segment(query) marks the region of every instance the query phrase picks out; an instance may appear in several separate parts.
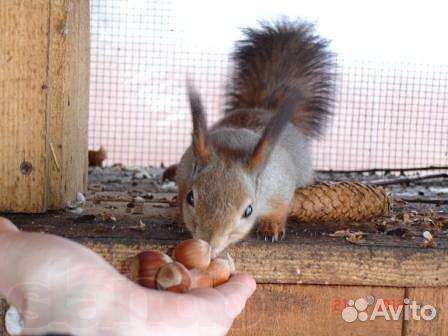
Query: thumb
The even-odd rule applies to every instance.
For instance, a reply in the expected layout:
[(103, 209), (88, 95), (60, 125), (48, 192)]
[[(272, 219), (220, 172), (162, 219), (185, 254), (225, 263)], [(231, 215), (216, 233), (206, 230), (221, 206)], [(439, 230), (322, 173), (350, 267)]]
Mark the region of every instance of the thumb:
[(17, 227), (10, 221), (7, 219), (3, 217), (0, 217), (0, 233), (18, 232), (19, 231)]
[(236, 274), (231, 277), (229, 281), (222, 285), (216, 288), (227, 300), (227, 307), (228, 311), (232, 316), (233, 318), (240, 314), (244, 308), (247, 300), (251, 297), (254, 292), (256, 288), (256, 283), (254, 279), (250, 276), (246, 274)]

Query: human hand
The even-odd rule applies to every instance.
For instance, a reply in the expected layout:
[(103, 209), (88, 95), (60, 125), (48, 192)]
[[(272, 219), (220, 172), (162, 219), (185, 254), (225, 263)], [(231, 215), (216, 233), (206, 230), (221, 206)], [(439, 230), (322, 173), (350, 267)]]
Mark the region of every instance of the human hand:
[(6, 298), (21, 313), (24, 323), (24, 334), (66, 333), (76, 335), (223, 335), (228, 331), (237, 315), (243, 310), (246, 301), (255, 290), (255, 281), (247, 275), (235, 275), (225, 285), (212, 289), (197, 289), (185, 294), (178, 294), (147, 289), (133, 283), (121, 275), (100, 256), (83, 246), (63, 238), (46, 234), (21, 232), (8, 220), (0, 218), (0, 295)]

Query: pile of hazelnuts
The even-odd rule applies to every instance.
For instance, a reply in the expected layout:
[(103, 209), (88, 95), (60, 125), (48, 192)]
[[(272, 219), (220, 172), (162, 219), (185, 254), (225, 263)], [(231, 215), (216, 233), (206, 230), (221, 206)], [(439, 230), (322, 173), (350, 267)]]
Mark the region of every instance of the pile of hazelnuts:
[(226, 282), (235, 270), (233, 261), (229, 255), (225, 258), (218, 257), (213, 259), (211, 257), (211, 247), (207, 242), (197, 239), (189, 239), (178, 244), (172, 251), (172, 257), (162, 252), (155, 250), (144, 251), (132, 258), (128, 261), (129, 275), (132, 280), (145, 287), (154, 289), (165, 290), (178, 293), (184, 293), (197, 288), (209, 288), (218, 286)]

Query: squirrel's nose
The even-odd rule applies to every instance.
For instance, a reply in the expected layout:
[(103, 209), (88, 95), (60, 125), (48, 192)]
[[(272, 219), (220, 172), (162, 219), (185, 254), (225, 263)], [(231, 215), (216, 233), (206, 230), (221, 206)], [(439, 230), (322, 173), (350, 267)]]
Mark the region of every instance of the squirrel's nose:
[(213, 239), (210, 243), (211, 247), (211, 255), (212, 259), (217, 257), (224, 251), (226, 246), (224, 242), (222, 241), (217, 242), (214, 240)]

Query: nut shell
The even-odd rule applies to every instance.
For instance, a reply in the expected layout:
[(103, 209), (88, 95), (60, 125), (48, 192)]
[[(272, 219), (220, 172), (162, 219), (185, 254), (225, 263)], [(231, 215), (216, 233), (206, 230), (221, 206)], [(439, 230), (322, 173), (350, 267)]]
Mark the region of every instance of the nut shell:
[(162, 267), (158, 272), (156, 278), (157, 288), (163, 290), (167, 290), (172, 292), (181, 293), (187, 292), (191, 286), (191, 276), (189, 272), (183, 265), (178, 262), (172, 262)]
[(213, 280), (210, 276), (206, 271), (197, 269), (194, 269), (190, 271), (190, 273), (192, 281), (191, 285), (191, 289), (202, 288), (212, 288), (213, 286)]
[(142, 252), (131, 259), (129, 264), (130, 274), (130, 278), (134, 281), (145, 287), (150, 288), (156, 288), (156, 276), (159, 270), (164, 266), (174, 261), (167, 255), (161, 252), (155, 250), (151, 250)]
[(231, 266), (229, 260), (221, 258), (217, 258), (212, 260), (209, 266), (206, 271), (212, 279), (213, 283), (213, 287), (219, 286), (220, 285), (224, 283), (230, 278), (231, 272)]
[(198, 239), (190, 239), (184, 241), (180, 243), (174, 248), (173, 253), (173, 258), (177, 261), (184, 265), (188, 269), (201, 269), (205, 270), (209, 266), (211, 259), (211, 249), (210, 245), (206, 242), (202, 240)]

